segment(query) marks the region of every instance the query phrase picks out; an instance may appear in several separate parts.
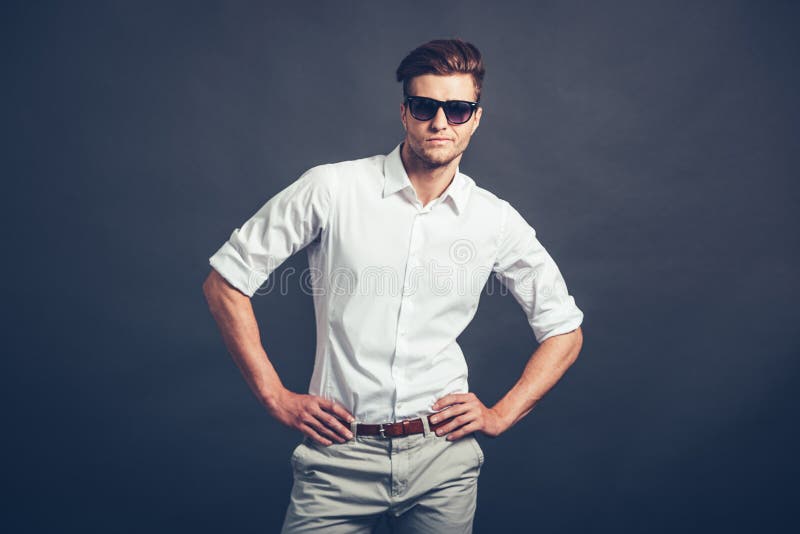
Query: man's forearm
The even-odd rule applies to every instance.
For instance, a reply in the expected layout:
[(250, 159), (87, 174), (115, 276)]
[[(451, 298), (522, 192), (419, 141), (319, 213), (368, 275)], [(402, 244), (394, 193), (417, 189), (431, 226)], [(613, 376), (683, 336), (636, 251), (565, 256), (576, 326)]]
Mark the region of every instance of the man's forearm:
[(579, 328), (569, 333), (555, 336), (544, 341), (531, 356), (519, 380), (497, 404), (491, 409), (496, 412), (503, 422), (503, 431), (511, 427), (531, 411), (538, 401), (556, 384), (578, 357), (583, 341), (582, 332)]
[(285, 388), (262, 346), (258, 326), (249, 297), (236, 290), (217, 271), (212, 271), (202, 286), (209, 308), (221, 331), (225, 344), (251, 389), (270, 414), (283, 424), (298, 430), (323, 445), (330, 445), (335, 441), (341, 443), (354, 436), (342, 421), (350, 422), (354, 420), (352, 414), (332, 400), (310, 395), (293, 393)]
[(261, 344), (259, 329), (250, 299), (228, 284), (217, 272), (213, 270), (203, 285), (203, 290), (211, 312), (219, 328), (226, 346), (249, 386), (261, 403), (268, 408), (272, 407), (283, 385)]

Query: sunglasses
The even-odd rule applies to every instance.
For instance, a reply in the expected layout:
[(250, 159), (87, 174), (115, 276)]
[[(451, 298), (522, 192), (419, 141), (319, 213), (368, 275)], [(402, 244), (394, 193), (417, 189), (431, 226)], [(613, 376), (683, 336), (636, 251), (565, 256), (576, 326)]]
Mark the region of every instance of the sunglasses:
[(475, 102), (458, 100), (440, 101), (426, 97), (406, 96), (405, 102), (412, 117), (420, 121), (427, 121), (432, 119), (437, 113), (440, 106), (443, 110), (448, 121), (453, 124), (462, 124), (467, 122), (472, 116), (479, 103)]

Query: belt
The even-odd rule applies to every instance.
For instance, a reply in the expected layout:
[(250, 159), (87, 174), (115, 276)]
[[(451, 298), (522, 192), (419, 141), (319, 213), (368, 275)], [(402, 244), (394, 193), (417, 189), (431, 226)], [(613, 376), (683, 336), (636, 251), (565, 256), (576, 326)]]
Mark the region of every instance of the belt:
[[(397, 437), (415, 434), (419, 434), (424, 432), (423, 422), (421, 418), (406, 420), (394, 423), (370, 424), (358, 423), (356, 426), (356, 435), (380, 436), (384, 438), (391, 437)], [(430, 430), (432, 431), (439, 427), (448, 423), (450, 419), (443, 420), (436, 424), (430, 423), (430, 416), (427, 416)]]

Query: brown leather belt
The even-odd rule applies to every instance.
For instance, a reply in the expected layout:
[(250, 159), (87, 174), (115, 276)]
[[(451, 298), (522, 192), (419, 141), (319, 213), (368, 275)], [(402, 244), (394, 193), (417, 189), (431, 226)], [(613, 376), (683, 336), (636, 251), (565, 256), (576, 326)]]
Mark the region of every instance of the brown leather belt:
[[(406, 420), (394, 423), (370, 424), (358, 423), (356, 427), (356, 435), (379, 436), (386, 438), (403, 436), (424, 433), (424, 428), (422, 418), (416, 418), (418, 419)], [(444, 425), (450, 421), (450, 419), (443, 420), (436, 424), (430, 423), (430, 416), (427, 416), (430, 430), (433, 431), (439, 427)]]

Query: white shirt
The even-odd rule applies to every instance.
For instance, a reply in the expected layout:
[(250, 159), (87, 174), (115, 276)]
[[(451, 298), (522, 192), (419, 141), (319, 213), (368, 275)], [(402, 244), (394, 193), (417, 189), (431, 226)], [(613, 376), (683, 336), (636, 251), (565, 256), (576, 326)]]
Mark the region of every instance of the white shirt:
[(277, 266), (306, 245), (315, 310), (317, 346), (309, 393), (340, 402), (359, 422), (376, 423), (396, 421), (432, 413), (431, 405), (445, 394), (468, 391), (468, 369), (457, 338), (473, 318), (484, 286), (493, 272), (522, 307), (538, 342), (577, 329), (584, 316), (569, 293), (558, 267), (536, 237), (535, 231), (510, 204), (481, 187), (457, 169), (449, 188), (423, 208), (408, 177), (400, 156), (401, 143), (389, 154), (313, 167), (269, 200), (231, 236), (209, 260), (212, 267), (238, 290), (252, 297)]

